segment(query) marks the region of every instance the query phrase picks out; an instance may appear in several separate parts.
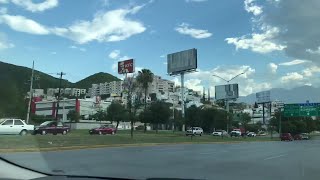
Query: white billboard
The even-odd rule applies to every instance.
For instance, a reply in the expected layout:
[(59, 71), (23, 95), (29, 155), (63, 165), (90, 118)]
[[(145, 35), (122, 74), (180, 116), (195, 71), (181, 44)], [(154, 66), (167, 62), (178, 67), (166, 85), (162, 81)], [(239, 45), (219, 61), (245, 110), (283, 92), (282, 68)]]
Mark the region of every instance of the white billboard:
[(262, 92), (256, 93), (256, 97), (257, 103), (264, 103), (272, 101), (270, 99), (270, 91), (264, 91)]
[(192, 49), (188, 50), (167, 55), (167, 70), (168, 74), (172, 75), (182, 73), (180, 72), (191, 71), (197, 69), (197, 50), (195, 49)]
[(216, 100), (229, 99), (235, 99), (239, 97), (239, 95), (238, 84), (226, 84), (228, 85), (223, 85), (215, 86), (215, 98)]

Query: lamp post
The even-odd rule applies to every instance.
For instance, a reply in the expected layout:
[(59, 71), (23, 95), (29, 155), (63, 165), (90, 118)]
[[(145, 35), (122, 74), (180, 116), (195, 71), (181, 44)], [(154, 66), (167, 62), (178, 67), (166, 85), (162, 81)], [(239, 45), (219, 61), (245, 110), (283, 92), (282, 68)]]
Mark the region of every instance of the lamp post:
[[(233, 80), (241, 75), (245, 74), (247, 72), (245, 71), (241, 73), (240, 73), (228, 80), (225, 79), (217, 75), (213, 74), (212, 76), (219, 78), (223, 80), (229, 84), (229, 82)], [(227, 116), (227, 133), (229, 133), (229, 101), (228, 103), (229, 99), (225, 99), (226, 106)]]

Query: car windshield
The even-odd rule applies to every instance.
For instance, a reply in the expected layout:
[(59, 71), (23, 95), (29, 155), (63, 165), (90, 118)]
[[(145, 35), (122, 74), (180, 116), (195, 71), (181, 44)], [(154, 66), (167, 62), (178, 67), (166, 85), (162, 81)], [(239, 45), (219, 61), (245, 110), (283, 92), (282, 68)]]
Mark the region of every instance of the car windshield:
[[(320, 0), (119, 0), (0, 0), (0, 179), (33, 179), (24, 171), (31, 170), (49, 175), (93, 177), (116, 179), (212, 179), (227, 180), (320, 179)], [(21, 171), (2, 166), (3, 160), (25, 168)], [(11, 173), (12, 177), (1, 177)]]
[(51, 121), (46, 121), (48, 122), (44, 122), (39, 125), (41, 126), (46, 126), (52, 123)]

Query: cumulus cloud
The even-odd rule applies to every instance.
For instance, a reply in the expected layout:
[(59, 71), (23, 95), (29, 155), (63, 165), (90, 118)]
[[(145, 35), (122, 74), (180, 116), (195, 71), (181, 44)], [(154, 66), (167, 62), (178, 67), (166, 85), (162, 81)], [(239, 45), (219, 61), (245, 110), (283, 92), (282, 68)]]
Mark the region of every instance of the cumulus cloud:
[(286, 46), (279, 44), (275, 43), (273, 40), (278, 34), (279, 33), (279, 29), (275, 27), (266, 27), (262, 28), (265, 32), (258, 34), (259, 33), (254, 33), (250, 36), (245, 36), (233, 38), (226, 38), (225, 40), (228, 44), (232, 44), (235, 45), (236, 49), (248, 49), (258, 53), (269, 53), (275, 51), (280, 51), (287, 47)]
[[(275, 0), (263, 1), (245, 0), (244, 7), (249, 13), (253, 13), (252, 23), (253, 25), (253, 34), (259, 34), (259, 27), (266, 26), (278, 29), (278, 32), (271, 38), (264, 39), (270, 42), (280, 44), (272, 49), (283, 50), (287, 56), (296, 59), (310, 60), (320, 65), (320, 41), (316, 40), (320, 37), (320, 15), (319, 11), (320, 7), (320, 0), (312, 0), (304, 1), (302, 6), (301, 0)], [(264, 10), (262, 12), (251, 9), (252, 5), (260, 7)], [(254, 48), (243, 48), (246, 49), (254, 50)], [(238, 42), (237, 40), (232, 42)]]
[(110, 52), (109, 57), (110, 58), (115, 60), (115, 59), (119, 58), (120, 52), (120, 50), (112, 50), (114, 51)]
[(76, 49), (80, 51), (85, 52), (87, 51), (86, 48), (79, 47), (74, 45), (69, 46), (70, 49)]
[(246, 0), (244, 1), (245, 9), (246, 11), (252, 13), (256, 16), (261, 14), (263, 12), (262, 7), (255, 4), (254, 1), (256, 0)]
[(5, 14), (0, 16), (0, 23), (2, 23), (6, 24), (12, 29), (16, 31), (32, 34), (39, 35), (45, 35), (50, 34), (50, 31), (44, 26), (38, 23), (37, 22), (27, 18), (26, 17), (17, 15), (18, 16)]
[(310, 61), (302, 60), (297, 60), (299, 59), (287, 62), (285, 62), (278, 64), (281, 66), (290, 66), (302, 64), (309, 62)]
[(285, 83), (292, 83), (292, 81), (299, 81), (303, 80), (303, 75), (302, 75), (297, 72), (289, 72), (291, 73), (287, 73), (285, 76), (281, 77), (282, 82)]
[(46, 10), (51, 9), (58, 6), (58, 0), (45, 0), (39, 3), (34, 3), (33, 0), (11, 0), (11, 2), (18, 6), (19, 6), (29, 11), (34, 12), (41, 12)]
[(176, 26), (175, 30), (181, 34), (186, 35), (188, 35), (192, 37), (197, 39), (201, 39), (208, 38), (212, 36), (212, 32), (211, 34), (208, 30), (206, 30), (191, 28), (189, 24), (185, 23), (180, 24), (177, 28)]
[(9, 25), (8, 26), (12, 29), (16, 31), (39, 35), (55, 34), (55, 35), (67, 38), (72, 40), (79, 44), (87, 43), (93, 41), (104, 42), (108, 42), (121, 41), (126, 39), (134, 35), (142, 33), (147, 29), (144, 26), (141, 22), (132, 20), (127, 16), (135, 14), (141, 10), (145, 5), (140, 6), (136, 6), (128, 9), (118, 9), (105, 12), (100, 12), (95, 15), (91, 21), (80, 20), (75, 22), (71, 25), (67, 27), (48, 27), (37, 22), (31, 19), (21, 16), (10, 15), (6, 14), (0, 15), (0, 23)]
[(268, 68), (270, 72), (270, 73), (275, 74), (276, 74), (278, 67), (279, 66), (274, 63), (270, 63), (268, 64)]

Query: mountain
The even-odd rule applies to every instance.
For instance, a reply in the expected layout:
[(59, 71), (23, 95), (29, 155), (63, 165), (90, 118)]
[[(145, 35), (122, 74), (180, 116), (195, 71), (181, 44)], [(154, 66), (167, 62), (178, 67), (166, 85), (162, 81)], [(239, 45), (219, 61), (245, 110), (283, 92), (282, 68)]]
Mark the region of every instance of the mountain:
[[(311, 102), (320, 102), (320, 88), (316, 88), (311, 86), (300, 86), (302, 87), (297, 87), (292, 89), (274, 88), (270, 90), (270, 96), (271, 100), (279, 100), (284, 102), (285, 103), (304, 103), (308, 100)], [(242, 102), (252, 104), (256, 101), (256, 94), (254, 93), (247, 96), (240, 97), (237, 101), (238, 102)]]
[(101, 72), (90, 76), (82, 80), (75, 83), (74, 86), (78, 88), (81, 88), (86, 89), (90, 88), (92, 84), (96, 84), (101, 83), (115, 81), (119, 81), (120, 79), (110, 74)]
[[(13, 116), (18, 117), (24, 117), (26, 114), (26, 103), (24, 97), (29, 90), (31, 74), (32, 69), (7, 63), (5, 63), (0, 61), (0, 118), (3, 117)], [(105, 73), (97, 73), (82, 80), (76, 83), (72, 83), (66, 80), (62, 80), (62, 87), (68, 87), (83, 88), (87, 89), (90, 88), (92, 83), (99, 83), (113, 81), (119, 79), (109, 74)], [(60, 79), (49, 75), (39, 71), (34, 70), (34, 74), (35, 80), (33, 86), (35, 88), (43, 89), (46, 91), (47, 88), (59, 88)]]

